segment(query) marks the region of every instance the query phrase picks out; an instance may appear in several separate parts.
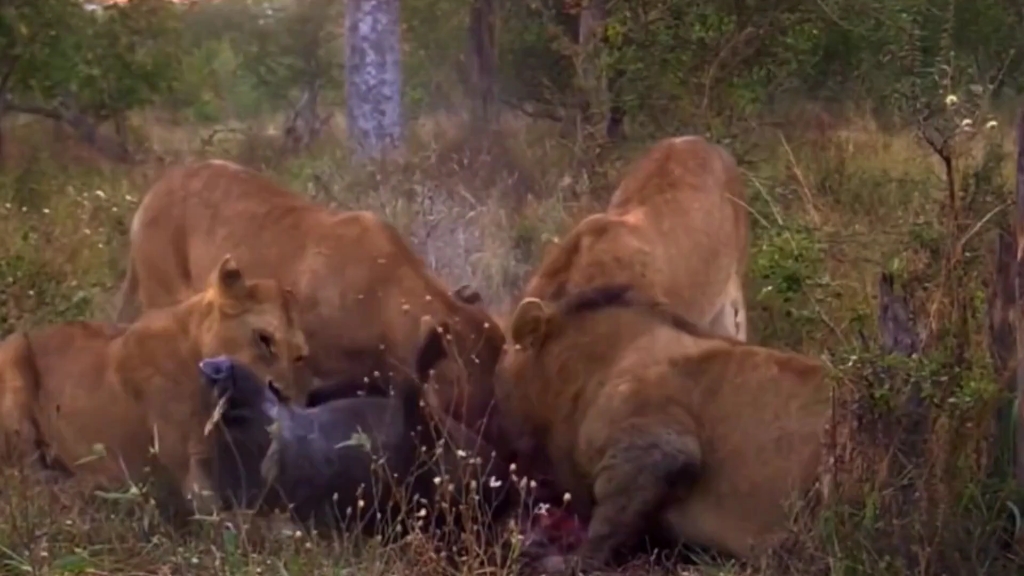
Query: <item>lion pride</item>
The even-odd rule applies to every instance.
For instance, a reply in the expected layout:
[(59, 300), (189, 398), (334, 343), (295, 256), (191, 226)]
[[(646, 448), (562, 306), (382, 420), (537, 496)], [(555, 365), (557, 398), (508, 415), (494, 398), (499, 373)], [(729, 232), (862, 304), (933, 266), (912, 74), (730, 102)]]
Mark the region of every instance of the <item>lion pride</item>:
[[(0, 344), (0, 424), (6, 463), (39, 457), (90, 482), (105, 486), (144, 479), (146, 468), (155, 473), (161, 489), (171, 484), (204, 512), (216, 506), (210, 480), (210, 452), (204, 428), (213, 412), (214, 396), (202, 381), (196, 365), (205, 357), (226, 354), (297, 395), (305, 384), (296, 380), (295, 367), (308, 353), (307, 343), (295, 323), (290, 295), (273, 280), (247, 280), (229, 256), (216, 265), (205, 290), (172, 307), (150, 311), (130, 325), (89, 322), (69, 322), (11, 335)], [(184, 504), (172, 489), (172, 503)]]
[(659, 140), (627, 170), (606, 211), (586, 217), (558, 244), (553, 245), (525, 287), (524, 297), (558, 299), (568, 293), (609, 282), (630, 284), (646, 296), (668, 302), (676, 312), (721, 334), (747, 340), (747, 322), (743, 286), (749, 247), (749, 220), (744, 189), (735, 160), (726, 150), (696, 135)]
[(583, 290), (555, 303), (532, 298), (520, 302), (508, 327), (512, 344), (499, 365), (496, 393), (503, 417), (546, 452), (558, 485), (568, 491), (578, 512), (590, 521), (580, 560), (603, 563), (636, 545), (641, 534), (709, 548), (748, 559), (781, 536), (789, 518), (786, 503), (811, 487), (817, 475), (822, 436), (830, 410), (830, 392), (820, 363), (802, 355), (769, 349), (718, 336), (672, 312), (664, 303), (631, 294), (628, 285), (609, 285)]
[(464, 287), (450, 293), (416, 256), (394, 227), (367, 211), (334, 211), (282, 188), (259, 173), (225, 161), (204, 161), (169, 170), (145, 195), (131, 223), (128, 270), (123, 286), (118, 321), (130, 319), (137, 299), (145, 310), (178, 302), (201, 287), (200, 281), (216, 264), (217, 255), (229, 251), (246, 270), (255, 276), (275, 279), (296, 292), (298, 321), (310, 345), (308, 368), (317, 379), (328, 382), (376, 373), (383, 375), (397, 369), (413, 375), (416, 352), (430, 330), (442, 331), (450, 351), (434, 373), (439, 399), (453, 417), (472, 426), (480, 424), (493, 401), (492, 375), (505, 340), (500, 327), (479, 303), (480, 295)]

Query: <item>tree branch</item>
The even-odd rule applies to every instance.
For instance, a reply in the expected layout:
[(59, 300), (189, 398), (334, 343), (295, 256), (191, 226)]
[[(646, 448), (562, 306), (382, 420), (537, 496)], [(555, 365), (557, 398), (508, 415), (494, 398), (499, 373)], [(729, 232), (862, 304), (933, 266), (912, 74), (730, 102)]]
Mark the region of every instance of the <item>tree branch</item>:
[(527, 104), (511, 98), (499, 97), (499, 102), (515, 111), (536, 119), (549, 120), (555, 122), (563, 122), (566, 118), (556, 111), (553, 107), (549, 109), (538, 109)]
[(0, 79), (0, 100), (5, 99), (6, 94), (11, 80), (19, 62), (21, 57), (19, 56), (14, 56), (9, 66)]
[(4, 107), (9, 112), (18, 113), (37, 116), (60, 122), (65, 121), (65, 116), (59, 109), (31, 104), (16, 102), (6, 97)]
[(6, 97), (5, 107), (8, 112), (27, 114), (49, 119), (63, 124), (71, 128), (76, 134), (80, 140), (90, 145), (104, 156), (117, 162), (130, 163), (134, 160), (131, 154), (124, 144), (100, 133), (95, 120), (77, 111), (65, 109), (59, 106), (50, 107), (34, 104), (13, 101)]

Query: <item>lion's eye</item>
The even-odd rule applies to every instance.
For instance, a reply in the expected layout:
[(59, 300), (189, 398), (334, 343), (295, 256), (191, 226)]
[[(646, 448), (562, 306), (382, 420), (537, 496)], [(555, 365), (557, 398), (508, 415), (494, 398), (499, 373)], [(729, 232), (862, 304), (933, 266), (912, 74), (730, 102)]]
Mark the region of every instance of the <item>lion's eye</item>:
[(262, 330), (254, 330), (254, 337), (257, 345), (261, 351), (269, 358), (273, 358), (275, 355), (274, 339), (272, 335)]

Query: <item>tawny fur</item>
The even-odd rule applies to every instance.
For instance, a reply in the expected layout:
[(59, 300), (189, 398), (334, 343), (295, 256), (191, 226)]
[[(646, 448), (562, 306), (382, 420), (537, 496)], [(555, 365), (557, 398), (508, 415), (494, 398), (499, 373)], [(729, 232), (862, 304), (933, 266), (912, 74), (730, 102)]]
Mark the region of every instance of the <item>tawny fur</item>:
[(0, 428), (8, 465), (35, 457), (41, 449), (49, 459), (91, 483), (110, 486), (147, 479), (147, 467), (164, 487), (169, 482), (206, 511), (215, 505), (212, 495), (202, 492), (210, 488), (206, 463), (209, 453), (204, 428), (213, 411), (213, 395), (199, 376), (196, 363), (208, 356), (226, 354), (280, 384), (284, 393), (301, 396), (309, 383), (296, 379), (296, 362), (302, 362), (309, 349), (291, 311), (293, 297), (272, 280), (247, 281), (228, 257), (211, 273), (208, 288), (173, 307), (147, 312), (131, 325), (90, 322), (70, 322), (13, 334), (0, 343)]
[(660, 140), (630, 167), (605, 212), (587, 216), (559, 243), (550, 246), (547, 255), (526, 286), (524, 297), (550, 299), (607, 282), (628, 283), (642, 294), (668, 302), (674, 311), (722, 334), (747, 340), (747, 322), (743, 287), (749, 248), (749, 219), (744, 188), (735, 160), (725, 149), (694, 135)]
[(582, 557), (605, 563), (615, 551), (632, 546), (640, 535), (655, 532), (676, 542), (707, 546), (746, 559), (769, 545), (787, 528), (787, 503), (813, 486), (821, 454), (821, 438), (830, 410), (830, 395), (821, 363), (802, 355), (760, 347), (717, 336), (675, 314), (664, 304), (630, 296), (626, 286), (600, 287), (572, 295), (558, 305), (530, 298), (520, 304), (509, 325), (513, 342), (500, 366), (497, 393), (502, 414), (547, 451), (558, 484), (570, 492), (573, 503), (590, 522)]
[(426, 267), (392, 226), (367, 211), (333, 211), (287, 190), (256, 172), (225, 161), (206, 161), (173, 169), (151, 187), (133, 218), (128, 273), (123, 286), (118, 321), (130, 320), (138, 303), (144, 310), (169, 305), (194, 293), (221, 253), (230, 252), (252, 276), (272, 278), (293, 289), (298, 297), (298, 318), (310, 346), (309, 371), (324, 382), (377, 372), (382, 374), (396, 370), (410, 372), (422, 335), (423, 321), (446, 330), (451, 353), (434, 374), (439, 399), (455, 418), (473, 426), (479, 423), (494, 397), (490, 381), (504, 341), (503, 332), (479, 302), (480, 296), (465, 286), (451, 293)]

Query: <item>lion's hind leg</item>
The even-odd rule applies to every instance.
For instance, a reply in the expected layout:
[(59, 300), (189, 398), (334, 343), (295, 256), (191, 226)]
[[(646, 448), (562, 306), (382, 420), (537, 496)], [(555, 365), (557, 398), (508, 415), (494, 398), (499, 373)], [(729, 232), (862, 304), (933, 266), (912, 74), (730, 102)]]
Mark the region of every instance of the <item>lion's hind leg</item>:
[(41, 442), (36, 425), (32, 417), (32, 406), (38, 384), (36, 380), (36, 370), (27, 338), (24, 333), (19, 332), (9, 336), (0, 343), (0, 456), (6, 464), (23, 463), (38, 459), (41, 465), (43, 461), (38, 449)]
[(595, 506), (581, 554), (583, 562), (606, 564), (620, 551), (633, 545), (658, 524), (662, 509), (669, 499), (678, 495), (681, 488), (694, 482), (700, 469), (701, 453), (696, 437), (675, 430), (663, 428), (645, 431), (623, 439), (607, 452), (596, 470), (594, 488)]

